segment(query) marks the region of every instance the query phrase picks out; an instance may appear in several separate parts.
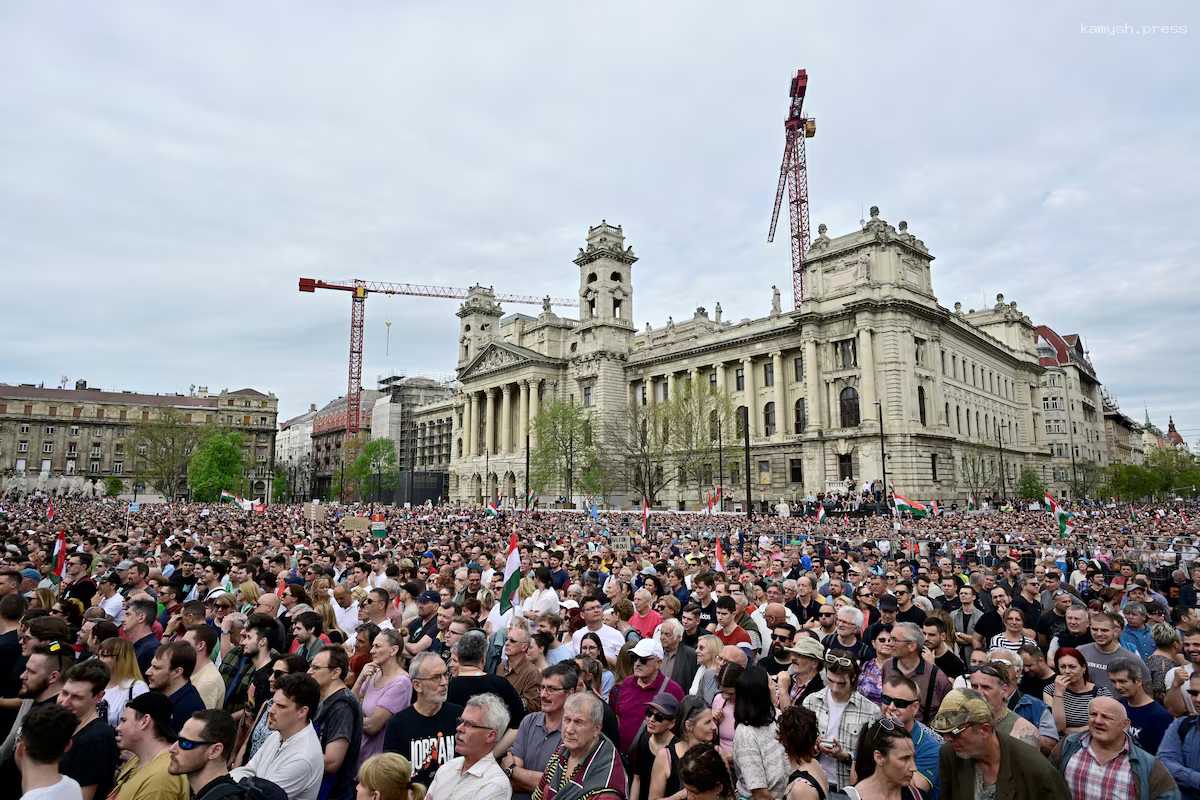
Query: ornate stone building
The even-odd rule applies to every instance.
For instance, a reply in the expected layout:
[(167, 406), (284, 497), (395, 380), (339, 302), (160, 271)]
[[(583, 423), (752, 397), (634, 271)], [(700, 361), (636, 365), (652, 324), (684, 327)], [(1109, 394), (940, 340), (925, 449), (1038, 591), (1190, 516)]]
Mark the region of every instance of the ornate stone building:
[[(808, 496), (881, 478), (881, 437), (886, 450), (888, 482), (911, 498), (962, 501), (973, 492), (963, 477), (963, 463), (984, 464), (994, 471), (982, 493), (1012, 492), (1023, 465), (1042, 471), (1051, 464), (1041, 386), (1047, 369), (1038, 353), (1038, 332), (1030, 318), (1000, 295), (991, 309), (949, 310), (939, 304), (932, 288), (932, 254), (903, 222), (893, 227), (874, 208), (861, 229), (833, 238), (821, 224), (805, 263), (808, 298), (798, 310), (784, 311), (776, 288), (767, 316), (733, 322), (698, 307), (690, 320), (637, 330), (634, 319), (632, 269), (637, 260), (620, 227), (604, 222), (590, 229), (578, 257), (580, 319), (562, 318), (546, 304), (538, 316), (504, 315), (490, 288), (474, 287), (460, 308), (458, 375), (462, 386), (456, 400), (450, 491), (452, 500), (475, 505), (490, 497), (513, 503), (524, 493), (526, 440), (539, 410), (554, 397), (581, 405), (600, 421), (629, 413), (630, 404), (658, 403), (672, 397), (684, 380), (704, 381), (724, 392), (749, 421), (755, 505)], [(746, 499), (741, 453), (714, 479), (733, 503)], [(669, 507), (695, 507), (696, 489), (671, 485), (658, 498)], [(627, 486), (609, 498), (611, 505), (628, 506), (640, 500)]]
[[(126, 442), (135, 424), (156, 419), (164, 409), (175, 409), (186, 423), (198, 425), (217, 424), (241, 432), (249, 487), (255, 497), (269, 498), (275, 457), (277, 397), (249, 388), (210, 394), (206, 387), (196, 387), (188, 394), (145, 394), (126, 391), (104, 391), (79, 380), (73, 389), (46, 388), (29, 385), (0, 385), (0, 461), (8, 484), (52, 491), (78, 491), (83, 482), (87, 493), (108, 477), (119, 477), (130, 492), (136, 475), (136, 456)], [(103, 484), (95, 490), (103, 494)]]
[(1099, 473), (1109, 462), (1101, 384), (1079, 334), (1061, 336), (1047, 325), (1038, 325), (1036, 329), (1039, 359), (1045, 370), (1041, 378), (1043, 420), (1045, 437), (1051, 462), (1044, 468), (1042, 478), (1053, 493), (1069, 497), (1074, 494), (1073, 484), (1095, 482)]

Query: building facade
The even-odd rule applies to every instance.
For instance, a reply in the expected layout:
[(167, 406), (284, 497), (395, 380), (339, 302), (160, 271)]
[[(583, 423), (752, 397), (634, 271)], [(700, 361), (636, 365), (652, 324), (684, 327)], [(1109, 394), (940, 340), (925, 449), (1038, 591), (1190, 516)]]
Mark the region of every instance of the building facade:
[(379, 380), (379, 389), (382, 394), (374, 403), (371, 416), (371, 435), (373, 439), (387, 438), (394, 442), (398, 468), (406, 472), (415, 460), (420, 465), (417, 451), (421, 436), (420, 425), (416, 417), (417, 409), (441, 403), (450, 399), (455, 391), (453, 386), (430, 378), (418, 377), (389, 376)]
[[(505, 317), (491, 290), (476, 286), (459, 308), (458, 374), (462, 388), (456, 397), (450, 485), (451, 500), (467, 504), (516, 502), (524, 493), (526, 436), (533, 440), (538, 411), (553, 399), (582, 405), (597, 423), (629, 416), (641, 405), (667, 401), (689, 381), (716, 387), (749, 426), (753, 504), (760, 506), (852, 487), (883, 478), (907, 497), (964, 502), (970, 495), (999, 495), (1014, 491), (1022, 466), (1050, 475), (1051, 451), (1042, 396), (1048, 368), (1038, 350), (1038, 330), (1028, 316), (1000, 295), (991, 309), (949, 310), (939, 304), (932, 288), (931, 253), (903, 222), (893, 227), (874, 208), (861, 229), (833, 238), (822, 224), (806, 258), (806, 300), (796, 310), (784, 311), (775, 287), (766, 316), (732, 322), (699, 307), (687, 321), (637, 329), (634, 316), (632, 270), (637, 260), (620, 227), (603, 222), (591, 229), (574, 262), (578, 270), (580, 319), (560, 318), (547, 301), (537, 318), (518, 314)], [(740, 450), (708, 470), (731, 503), (745, 502), (744, 459)], [(697, 490), (676, 482), (657, 495), (658, 504), (680, 508), (697, 507)], [(635, 489), (620, 486), (607, 500), (617, 507), (641, 502)], [(1104, 434), (1098, 399), (1088, 396), (1096, 427)], [(1074, 400), (1082, 405), (1094, 374), (1087, 363), (1087, 383)], [(1080, 443), (1104, 449), (1088, 434), (1080, 434)], [(1083, 368), (1067, 358), (1076, 384)]]
[(1122, 464), (1139, 465), (1144, 463), (1143, 427), (1123, 413), (1114, 398), (1104, 394), (1103, 399), (1103, 410), (1105, 429), (1104, 437), (1107, 448), (1107, 463), (1112, 464)]
[[(316, 412), (313, 418), (311, 435), (312, 461), (311, 479), (312, 497), (329, 498), (335, 475), (349, 464), (343, 464), (344, 450), (347, 428), (347, 402), (344, 395), (328, 403)], [(374, 404), (382, 395), (380, 391), (364, 389), (361, 393), (360, 404), (360, 430), (368, 440), (372, 434), (371, 426)]]
[(280, 423), (277, 438), (277, 466), (287, 474), (290, 498), (310, 498), (313, 466), (313, 454), (312, 441), (313, 421), (317, 414), (316, 404), (310, 404), (309, 410)]
[(249, 388), (211, 394), (202, 386), (187, 394), (144, 394), (125, 391), (103, 391), (80, 380), (73, 389), (0, 384), (0, 464), (4, 470), (6, 487), (65, 492), (103, 493), (103, 480), (117, 476), (131, 492), (136, 480), (145, 492), (137, 475), (137, 456), (126, 443), (136, 424), (157, 419), (167, 408), (178, 412), (185, 424), (225, 426), (242, 434), (248, 487), (255, 497), (269, 497), (275, 456), (277, 397)]
[(1044, 432), (1051, 460), (1042, 473), (1043, 481), (1054, 494), (1069, 497), (1074, 495), (1079, 484), (1095, 484), (1099, 474), (1108, 464), (1108, 450), (1101, 383), (1078, 334), (1061, 336), (1047, 325), (1039, 325), (1036, 329), (1040, 362), (1045, 369), (1040, 382)]

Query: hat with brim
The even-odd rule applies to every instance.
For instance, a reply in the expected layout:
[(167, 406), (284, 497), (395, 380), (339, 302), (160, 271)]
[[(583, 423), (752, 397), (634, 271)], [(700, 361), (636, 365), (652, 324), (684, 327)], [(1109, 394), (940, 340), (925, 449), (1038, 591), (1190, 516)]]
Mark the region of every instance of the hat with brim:
[(677, 698), (667, 692), (660, 692), (646, 705), (650, 708), (664, 715), (671, 717), (675, 717), (678, 713), (679, 705)]
[(824, 657), (824, 648), (820, 642), (809, 636), (806, 635), (798, 638), (795, 642), (787, 651), (800, 656), (810, 658), (818, 661), (822, 661)]
[(940, 735), (959, 730), (973, 724), (990, 723), (992, 719), (991, 709), (986, 700), (978, 692), (954, 689), (947, 694), (929, 726)]

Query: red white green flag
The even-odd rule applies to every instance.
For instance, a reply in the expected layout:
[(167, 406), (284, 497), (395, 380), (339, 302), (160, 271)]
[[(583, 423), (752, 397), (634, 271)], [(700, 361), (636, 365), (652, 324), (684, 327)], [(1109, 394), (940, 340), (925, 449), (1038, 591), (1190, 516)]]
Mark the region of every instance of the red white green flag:
[(1065, 538), (1070, 536), (1073, 532), (1074, 526), (1072, 520), (1073, 515), (1063, 509), (1054, 499), (1048, 491), (1045, 494), (1045, 499), (1048, 509), (1058, 526), (1060, 537)]
[(823, 504), (818, 505), (816, 520), (818, 525), (824, 522), (826, 515), (826, 510)]
[(513, 605), (513, 600), (515, 596), (521, 579), (520, 560), (515, 522), (511, 535), (504, 570), (504, 580), (500, 600), (500, 613), (506, 613)]
[(725, 573), (726, 571), (725, 559), (720, 538), (716, 539), (715, 549), (714, 570), (721, 573)]
[(915, 518), (923, 517), (927, 515), (928, 511), (926, 506), (918, 501), (911, 501), (907, 498), (898, 492), (893, 492), (894, 502), (897, 512), (903, 513), (907, 511)]

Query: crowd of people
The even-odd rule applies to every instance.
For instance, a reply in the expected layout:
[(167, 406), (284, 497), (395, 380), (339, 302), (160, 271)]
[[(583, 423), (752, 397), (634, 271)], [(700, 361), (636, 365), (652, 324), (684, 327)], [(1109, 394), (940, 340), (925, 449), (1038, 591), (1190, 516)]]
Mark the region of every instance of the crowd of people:
[[(226, 505), (142, 504), (29, 497), (0, 499), (0, 781), (28, 800), (350, 800), (743, 800), (1071, 798), (1081, 800), (1200, 798), (1200, 536), (1192, 503), (1077, 508), (1068, 537), (1045, 511), (952, 512), (919, 519), (841, 515), (745, 517), (737, 514), (510, 512), (465, 509), (271, 506), (257, 513)], [(364, 523), (371, 511), (384, 530)]]

